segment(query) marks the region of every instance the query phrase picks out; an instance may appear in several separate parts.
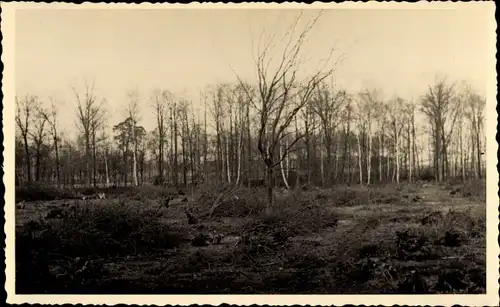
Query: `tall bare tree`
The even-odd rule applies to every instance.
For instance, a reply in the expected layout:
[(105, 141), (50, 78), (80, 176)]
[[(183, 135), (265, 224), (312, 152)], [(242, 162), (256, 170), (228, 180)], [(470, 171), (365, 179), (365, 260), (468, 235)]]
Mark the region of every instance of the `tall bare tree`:
[(55, 160), (56, 178), (58, 185), (60, 182), (60, 168), (59, 147), (58, 120), (57, 115), (58, 111), (57, 106), (57, 101), (55, 97), (48, 97), (51, 103), (50, 110), (44, 110), (46, 109), (41, 110), (41, 114), (45, 119), (49, 125), (50, 129), (50, 133), (52, 138), (55, 155)]
[(152, 95), (152, 103), (156, 118), (156, 128), (158, 139), (157, 145), (158, 147), (158, 170), (157, 179), (156, 183), (163, 184), (164, 178), (165, 144), (167, 140), (166, 136), (167, 132), (165, 123), (167, 114), (167, 106), (166, 104), (172, 94), (167, 91), (155, 90)]
[(376, 109), (380, 104), (380, 95), (379, 91), (375, 90), (370, 90), (366, 89), (359, 93), (359, 107), (361, 114), (362, 120), (365, 124), (367, 129), (366, 133), (368, 138), (368, 145), (366, 157), (367, 171), (367, 185), (371, 184), (372, 164), (371, 166), (372, 158), (372, 147), (373, 127), (374, 119), (376, 115)]
[(327, 84), (323, 84), (318, 87), (317, 94), (313, 101), (313, 108), (319, 118), (323, 133), (324, 139), (324, 146), (326, 150), (326, 163), (328, 171), (328, 181), (330, 184), (334, 182), (335, 178), (334, 172), (336, 168), (333, 162), (333, 152), (337, 150), (333, 148), (336, 142), (334, 140), (337, 128), (341, 120), (340, 118), (340, 114), (345, 105), (347, 95), (345, 91), (341, 90), (336, 90)]
[(46, 130), (46, 126), (47, 120), (44, 115), (40, 105), (38, 107), (34, 117), (33, 124), (34, 128), (31, 132), (31, 136), (33, 140), (35, 147), (35, 180), (40, 182), (41, 176), (41, 166), (42, 152), (45, 140), (47, 136)]
[(436, 80), (434, 85), (428, 87), (428, 92), (421, 98), (421, 111), (426, 115), (430, 122), (433, 140), (434, 158), (434, 169), (437, 180), (440, 181), (444, 180), (449, 168), (448, 159), (448, 146), (453, 128), (458, 115), (459, 105), (457, 102), (460, 100), (455, 99), (454, 84), (449, 85), (446, 79)]
[(90, 84), (85, 80), (83, 94), (78, 91), (75, 86), (71, 86), (76, 102), (78, 125), (81, 130), (82, 131), (85, 149), (85, 178), (90, 186), (92, 178), (90, 168), (91, 159), (93, 155), (92, 145), (95, 144), (95, 135), (101, 122), (104, 118), (103, 114), (104, 108), (104, 100), (98, 101), (95, 89), (95, 83), (93, 82)]
[(482, 166), (481, 162), (482, 148), (482, 137), (484, 121), (484, 110), (486, 102), (484, 98), (477, 94), (472, 91), (470, 87), (465, 90), (467, 91), (465, 108), (466, 116), (469, 121), (471, 130), (471, 141), (474, 149), (475, 155), (474, 159), (476, 163), (475, 167), (476, 171), (475, 174), (478, 178), (482, 178)]
[[(270, 71), (270, 66), (273, 61), (272, 47), (276, 43), (272, 37), (259, 52), (255, 61), (257, 76), (258, 99), (254, 99), (251, 95), (247, 94), (248, 98), (259, 113), (259, 125), (257, 141), (259, 153), (266, 166), (267, 178), (268, 199), (269, 205), (273, 206), (274, 169), (286, 156), (292, 147), (302, 136), (298, 136), (277, 158), (275, 151), (285, 136), (286, 129), (291, 123), (299, 111), (310, 101), (311, 95), (319, 84), (333, 72), (333, 68), (326, 68), (331, 57), (333, 49), (323, 67), (301, 81), (296, 80), (303, 62), (300, 55), (307, 37), (320, 17), (321, 13), (315, 18), (307, 23), (305, 29), (299, 33), (297, 39), (293, 35), (302, 16), (302, 12), (286, 33), (284, 38), (285, 44), (284, 48), (273, 72)], [(246, 89), (243, 82), (238, 76), (239, 83)]]
[(392, 134), (393, 148), (394, 160), (395, 166), (393, 174), (393, 178), (395, 178), (397, 184), (401, 183), (400, 182), (400, 171), (401, 157), (400, 153), (401, 149), (401, 136), (403, 129), (403, 118), (402, 118), (405, 106), (405, 102), (401, 97), (396, 97), (389, 101), (389, 111), (390, 125)]
[(27, 178), (28, 182), (32, 182), (31, 163), (31, 158), (28, 140), (31, 134), (31, 124), (36, 112), (37, 105), (39, 104), (37, 96), (30, 96), (28, 95), (20, 101), (16, 95), (16, 123), (21, 135), (23, 142), (25, 155), (27, 174)]
[(128, 102), (126, 110), (128, 118), (130, 118), (131, 122), (131, 137), (133, 149), (132, 152), (132, 170), (133, 182), (134, 186), (139, 186), (138, 179), (137, 161), (138, 147), (138, 139), (136, 135), (136, 128), (140, 119), (139, 100), (139, 96), (138, 91), (134, 90), (127, 93)]

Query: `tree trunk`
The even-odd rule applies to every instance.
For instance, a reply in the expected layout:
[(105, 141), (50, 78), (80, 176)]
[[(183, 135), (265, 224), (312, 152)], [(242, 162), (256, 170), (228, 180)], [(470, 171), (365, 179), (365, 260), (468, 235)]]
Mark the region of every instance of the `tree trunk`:
[(382, 166), (383, 153), (382, 146), (383, 146), (382, 142), (382, 138), (381, 134), (383, 134), (379, 132), (378, 137), (379, 149), (378, 153), (379, 159), (379, 182), (382, 182), (383, 171)]
[(57, 137), (57, 134), (55, 134), (54, 140), (54, 144), (56, 169), (56, 174), (57, 186), (59, 186), (60, 182), (60, 166), (59, 149)]
[(479, 121), (476, 123), (477, 127), (476, 132), (477, 130), (476, 137), (476, 148), (477, 162), (476, 160), (478, 173), (478, 178), (480, 178), (482, 177), (481, 166), (481, 151), (480, 147), (481, 143), (480, 138), (480, 125)]
[(37, 143), (36, 146), (36, 152), (35, 169), (35, 181), (38, 182), (40, 181), (40, 163), (41, 158), (40, 147), (42, 145)]
[(26, 160), (27, 170), (27, 179), (29, 183), (32, 181), (31, 166), (31, 160), (29, 151), (29, 147), (28, 143), (27, 134), (23, 134), (24, 146)]
[(369, 123), (368, 138), (368, 143), (367, 162), (367, 185), (370, 185), (371, 183), (371, 164), (372, 146), (372, 138), (371, 127), (371, 123)]
[[(322, 146), (321, 148), (320, 146), (320, 168), (321, 186), (324, 186), (325, 182), (324, 169), (324, 160), (323, 155), (324, 155)], [(280, 148), (281, 150), (281, 147)]]
[(97, 185), (97, 155), (96, 150), (97, 150), (96, 146), (95, 131), (93, 131), (92, 134), (92, 157), (93, 163), (92, 172), (93, 186), (96, 187)]
[(225, 140), (225, 155), (226, 161), (225, 166), (226, 164), (226, 169), (227, 179), (228, 183), (231, 183), (231, 164), (229, 160), (230, 160), (230, 152), (229, 139), (229, 135), (226, 135)]
[(311, 155), (310, 142), (309, 123), (308, 118), (309, 114), (307, 113), (306, 112), (306, 117), (304, 122), (305, 126), (305, 137), (306, 151), (307, 171), (307, 182), (309, 186), (311, 183), (311, 171), (312, 173), (311, 166)]
[(362, 164), (362, 155), (361, 146), (360, 133), (362, 132), (360, 132), (356, 134), (357, 138), (358, 154), (358, 159), (359, 177), (359, 184), (363, 185), (363, 181)]
[(134, 143), (133, 146), (134, 146), (133, 151), (133, 162), (132, 160), (133, 166), (132, 164), (133, 170), (132, 168), (133, 174), (133, 180), (134, 186), (138, 186), (138, 182), (137, 165), (137, 146), (136, 129), (136, 125), (135, 121), (133, 121), (132, 134), (132, 138)]
[(105, 177), (106, 183), (106, 187), (109, 187), (110, 183), (109, 177), (109, 173), (107, 159), (107, 148), (104, 153), (105, 170)]
[(463, 131), (462, 124), (460, 124), (459, 127), (459, 133), (460, 141), (459, 139), (460, 153), (460, 165), (462, 182), (465, 182), (465, 163), (464, 158), (463, 139)]
[(400, 156), (399, 141), (399, 137), (398, 128), (400, 128), (396, 126), (396, 146), (395, 144), (396, 149), (396, 153), (395, 157), (396, 161), (396, 183), (399, 184), (400, 174)]
[(270, 167), (272, 166), (268, 164), (266, 165), (267, 171), (267, 187), (268, 205), (268, 209), (272, 209), (274, 206), (274, 197), (273, 193), (274, 183), (274, 178), (273, 167)]
[(417, 163), (418, 165), (418, 155), (416, 147), (418, 146), (416, 146), (415, 119), (415, 111), (416, 110), (412, 109), (411, 127), (412, 133), (411, 131), (412, 139), (412, 146), (413, 158), (411, 167), (414, 168), (416, 175), (419, 176), (419, 171), (418, 166), (416, 169), (415, 167)]
[(86, 137), (85, 144), (86, 148), (85, 149), (85, 174), (87, 182), (87, 183), (90, 187), (92, 180), (90, 170), (90, 154), (91, 156), (90, 150), (91, 152), (90, 145), (90, 132), (86, 132), (85, 135), (86, 133), (85, 139)]
[(283, 155), (282, 151), (282, 147), (280, 143), (279, 146), (279, 156), (281, 160), (280, 161), (280, 165), (281, 173), (283, 180), (284, 183), (287, 189), (290, 189), (287, 178), (286, 179), (285, 171), (283, 165), (283, 159), (281, 159), (282, 155)]
[[(246, 107), (246, 119), (247, 139), (247, 156), (248, 154), (247, 161), (247, 178), (252, 178), (252, 165), (253, 159), (251, 147), (251, 137), (250, 116), (250, 103), (247, 102)], [(248, 186), (250, 189), (251, 184), (249, 179), (248, 182)]]
[(243, 140), (243, 110), (242, 112), (243, 108), (241, 105), (239, 111), (240, 115), (239, 118), (240, 120), (239, 135), (237, 147), (237, 172), (236, 185), (239, 185), (240, 181), (241, 173), (241, 167)]

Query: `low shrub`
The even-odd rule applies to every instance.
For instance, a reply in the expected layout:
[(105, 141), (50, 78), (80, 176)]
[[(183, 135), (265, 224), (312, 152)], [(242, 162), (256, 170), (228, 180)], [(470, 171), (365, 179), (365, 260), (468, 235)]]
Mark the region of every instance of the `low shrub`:
[[(167, 249), (179, 246), (184, 240), (185, 231), (161, 223), (155, 211), (145, 210), (122, 203), (111, 203), (105, 204), (91, 204), (85, 207), (66, 207), (63, 211), (61, 218), (48, 220), (43, 222), (32, 222), (16, 229), (16, 264), (19, 269), (16, 276), (16, 282), (23, 287), (24, 291), (40, 293), (44, 289), (51, 286), (48, 282), (60, 275), (74, 274), (76, 272), (67, 269), (70, 265), (54, 265), (52, 257), (67, 259), (71, 263), (77, 259), (81, 258), (89, 261), (98, 259), (144, 253), (158, 249)], [(63, 274), (55, 272), (50, 273), (48, 268), (55, 267), (67, 272)], [(32, 284), (33, 274), (37, 276), (36, 280), (38, 284)]]
[(483, 201), (486, 201), (486, 181), (483, 179), (480, 179), (476, 180), (472, 180), (465, 182), (461, 191), (462, 196), (467, 197), (477, 197)]
[(263, 210), (253, 219), (245, 225), (244, 231), (248, 233), (266, 233), (273, 230), (283, 228), (292, 236), (314, 233), (326, 228), (337, 226), (338, 220), (338, 215), (329, 208), (314, 201), (303, 201), (297, 200), (292, 197), (288, 197), (283, 199), (277, 200), (274, 207)]
[(15, 192), (15, 199), (16, 203), (23, 201), (48, 201), (60, 199), (71, 199), (78, 198), (78, 194), (73, 190), (69, 189), (59, 188), (41, 183), (31, 183), (20, 187), (16, 187)]

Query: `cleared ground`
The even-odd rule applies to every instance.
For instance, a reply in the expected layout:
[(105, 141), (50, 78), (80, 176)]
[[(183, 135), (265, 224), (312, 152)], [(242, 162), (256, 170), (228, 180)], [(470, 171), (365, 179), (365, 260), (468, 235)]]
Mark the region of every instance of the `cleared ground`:
[(139, 190), (109, 192), (107, 200), (92, 200), (68, 199), (22, 202), (16, 205), (16, 293), (27, 293), (309, 293), (485, 293), (485, 205), (483, 184), (444, 186), (428, 184), (407, 184), (397, 187), (393, 186), (313, 188), (276, 192), (276, 208), (265, 208), (265, 190), (231, 189), (202, 188), (194, 195), (182, 196), (154, 187), (144, 187)]

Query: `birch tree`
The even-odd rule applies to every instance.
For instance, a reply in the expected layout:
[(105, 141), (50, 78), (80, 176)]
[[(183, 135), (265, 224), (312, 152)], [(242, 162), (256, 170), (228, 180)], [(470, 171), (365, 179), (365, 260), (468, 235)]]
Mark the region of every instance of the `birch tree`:
[(127, 116), (131, 121), (131, 139), (133, 148), (132, 151), (132, 166), (133, 186), (139, 186), (138, 179), (137, 158), (138, 150), (138, 140), (137, 135), (136, 128), (140, 119), (139, 100), (139, 96), (137, 91), (133, 90), (128, 93), (127, 96), (128, 101), (126, 110)]

